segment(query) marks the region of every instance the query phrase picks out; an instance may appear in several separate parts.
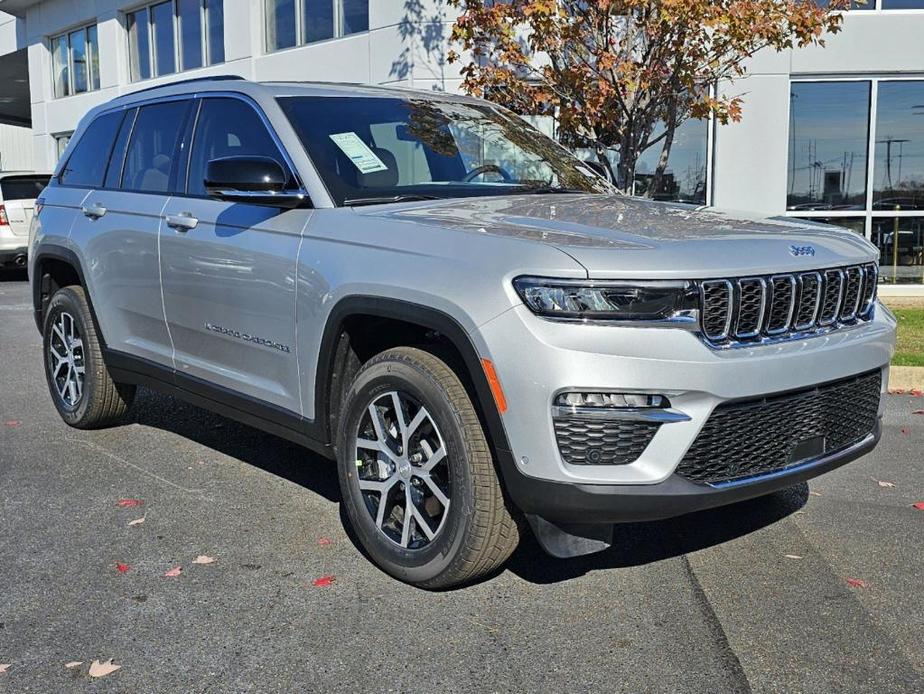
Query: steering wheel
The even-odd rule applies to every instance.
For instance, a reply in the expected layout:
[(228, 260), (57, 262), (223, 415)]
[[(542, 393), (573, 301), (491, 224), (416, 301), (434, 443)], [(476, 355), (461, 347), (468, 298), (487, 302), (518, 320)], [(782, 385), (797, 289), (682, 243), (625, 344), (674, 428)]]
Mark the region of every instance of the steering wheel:
[(495, 172), (500, 175), (504, 182), (509, 183), (513, 183), (513, 177), (503, 168), (496, 164), (485, 164), (477, 167), (465, 175), (461, 182), (468, 183), (472, 181), (480, 175), (490, 172)]

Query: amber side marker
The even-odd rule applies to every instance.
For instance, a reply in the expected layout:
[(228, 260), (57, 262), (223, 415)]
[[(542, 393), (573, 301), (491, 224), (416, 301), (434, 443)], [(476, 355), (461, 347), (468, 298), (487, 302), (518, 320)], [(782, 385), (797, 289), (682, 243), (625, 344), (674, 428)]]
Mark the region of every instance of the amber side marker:
[(501, 414), (507, 412), (507, 402), (493, 364), (490, 359), (482, 358), (481, 363), (490, 387), (498, 409)]

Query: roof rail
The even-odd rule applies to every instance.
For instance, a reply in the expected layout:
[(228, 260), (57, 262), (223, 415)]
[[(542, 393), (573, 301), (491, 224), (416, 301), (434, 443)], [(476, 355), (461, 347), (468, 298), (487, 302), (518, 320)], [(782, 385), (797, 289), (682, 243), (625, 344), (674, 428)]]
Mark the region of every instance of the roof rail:
[(209, 81), (243, 81), (247, 79), (238, 75), (232, 75), (220, 75), (191, 78), (164, 83), (142, 89), (124, 93), (120, 96), (129, 96), (154, 90), (179, 85)]

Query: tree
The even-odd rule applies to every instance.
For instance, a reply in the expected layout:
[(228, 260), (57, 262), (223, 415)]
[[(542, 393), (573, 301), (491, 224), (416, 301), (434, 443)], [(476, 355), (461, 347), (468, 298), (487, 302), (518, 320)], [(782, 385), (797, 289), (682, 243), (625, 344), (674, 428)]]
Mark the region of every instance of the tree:
[[(521, 114), (555, 116), (562, 142), (572, 147), (593, 147), (600, 162), (623, 190), (631, 191), (638, 159), (645, 150), (660, 143), (660, 159), (647, 193), (651, 197), (661, 189), (676, 129), (687, 119), (713, 116), (721, 124), (741, 120), (743, 97), (722, 94), (717, 86), (745, 75), (747, 59), (761, 50), (824, 45), (824, 34), (839, 32), (848, 0), (833, 0), (824, 8), (812, 0), (448, 0), (461, 11), (453, 27), (451, 40), (472, 57), (462, 68), (464, 90), (474, 95), (487, 97)], [(620, 162), (614, 174), (607, 153), (618, 148)], [(452, 49), (448, 56), (449, 62), (461, 62), (461, 55)]]

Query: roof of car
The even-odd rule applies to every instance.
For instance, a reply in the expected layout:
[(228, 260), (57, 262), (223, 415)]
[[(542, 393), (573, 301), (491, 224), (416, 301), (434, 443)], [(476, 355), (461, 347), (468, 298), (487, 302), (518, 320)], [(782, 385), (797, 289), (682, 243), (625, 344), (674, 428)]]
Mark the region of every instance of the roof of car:
[(229, 91), (247, 94), (273, 97), (284, 96), (303, 96), (376, 97), (391, 96), (401, 98), (413, 97), (454, 101), (477, 102), (477, 100), (466, 96), (430, 90), (422, 90), (403, 87), (370, 85), (355, 83), (282, 81), (255, 82), (233, 75), (221, 75), (174, 81), (165, 83), (124, 94), (112, 100), (111, 105), (124, 105), (158, 96), (165, 96), (191, 94), (213, 91)]

